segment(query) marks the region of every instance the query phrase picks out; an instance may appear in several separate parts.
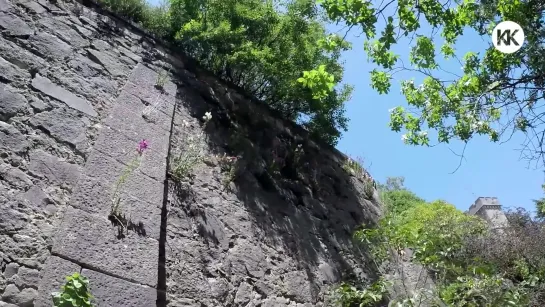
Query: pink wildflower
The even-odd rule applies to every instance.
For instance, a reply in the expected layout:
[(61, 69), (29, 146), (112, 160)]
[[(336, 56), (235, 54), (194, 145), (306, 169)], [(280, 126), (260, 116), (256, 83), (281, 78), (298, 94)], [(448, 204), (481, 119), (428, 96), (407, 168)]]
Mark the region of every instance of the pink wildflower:
[(148, 147), (148, 141), (144, 139), (142, 140), (138, 143), (138, 147), (137, 150), (139, 154), (142, 154)]

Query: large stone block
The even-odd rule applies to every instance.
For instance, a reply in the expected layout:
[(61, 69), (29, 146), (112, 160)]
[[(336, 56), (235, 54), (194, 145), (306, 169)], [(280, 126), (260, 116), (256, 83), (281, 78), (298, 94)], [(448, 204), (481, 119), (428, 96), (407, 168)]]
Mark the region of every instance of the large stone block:
[(41, 150), (37, 150), (30, 154), (30, 163), (29, 170), (36, 174), (43, 176), (53, 183), (75, 185), (80, 175), (81, 169), (78, 165), (64, 161)]
[(90, 58), (104, 66), (106, 70), (114, 76), (125, 76), (130, 74), (131, 68), (124, 64), (112, 55), (106, 52), (103, 52), (91, 49), (87, 49)]
[(39, 54), (49, 58), (54, 61), (61, 61), (65, 59), (71, 55), (72, 51), (72, 47), (55, 36), (49, 34), (44, 32), (40, 32), (30, 37), (29, 41)]
[(20, 152), (24, 151), (29, 147), (29, 143), (26, 140), (26, 138), (18, 129), (11, 125), (0, 121), (0, 150), (7, 150), (15, 152)]
[(42, 92), (47, 95), (60, 101), (63, 102), (71, 108), (77, 110), (93, 117), (98, 115), (90, 103), (83, 99), (76, 96), (70, 92), (59, 86), (54, 84), (48, 79), (39, 75), (35, 75), (37, 76), (32, 80), (32, 87), (37, 90)]
[(39, 57), (17, 45), (7, 40), (0, 40), (0, 53), (4, 59), (12, 63), (15, 63), (19, 68), (24, 69), (34, 69), (39, 70), (47, 65), (46, 61), (40, 57)]
[[(164, 121), (162, 125), (158, 125), (149, 122), (144, 119), (141, 114), (138, 114), (131, 111), (124, 106), (116, 104), (108, 116), (104, 121), (104, 125), (105, 125), (121, 133), (131, 139), (137, 141), (144, 139), (151, 140), (160, 137), (169, 137), (170, 131), (170, 126)], [(123, 118), (128, 120), (119, 120)]]
[(24, 21), (18, 17), (14, 15), (0, 12), (0, 28), (4, 28), (8, 35), (14, 36), (18, 36), (27, 37), (34, 34), (34, 30)]
[[(151, 178), (145, 175), (137, 169), (134, 172), (127, 175), (125, 181), (122, 186), (122, 191), (127, 194), (135, 198), (149, 203), (155, 205), (160, 205), (163, 201), (164, 183)], [(101, 180), (108, 186), (112, 187), (117, 184), (118, 180), (127, 169), (127, 165), (122, 164), (110, 157), (97, 151), (92, 151), (86, 165), (85, 174), (89, 177)]]
[[(113, 187), (105, 184), (102, 180), (92, 179), (94, 178), (82, 177), (74, 193), (71, 204), (74, 207), (87, 212), (103, 216), (108, 216), (112, 210), (113, 198)], [(147, 236), (152, 238), (159, 239), (161, 222), (161, 208), (162, 202), (154, 205), (131, 196), (123, 192), (119, 194), (119, 207), (122, 213), (126, 215), (138, 228), (138, 230), (142, 236)]]
[(93, 302), (96, 306), (103, 307), (116, 307), (120, 306), (127, 307), (150, 307), (156, 305), (157, 291), (156, 289), (150, 287), (129, 282), (125, 280), (106, 275), (95, 271), (84, 269), (81, 274), (88, 277), (90, 281), (90, 290), (94, 298)]
[(42, 277), (38, 287), (38, 296), (34, 303), (34, 307), (52, 307), (52, 302), (51, 293), (56, 292), (61, 290), (61, 286), (65, 284), (66, 280), (66, 276), (71, 275), (81, 270), (80, 266), (74, 263), (55, 256), (50, 256), (46, 262), (42, 273)]
[(69, 25), (70, 21), (62, 17), (50, 18), (45, 18), (39, 19), (39, 23), (54, 33), (60, 38), (69, 44), (77, 48), (87, 47), (90, 43), (90, 42), (82, 37), (75, 29), (74, 31), (75, 25)]
[(159, 245), (157, 240), (141, 236), (131, 231), (127, 232), (123, 238), (119, 238), (117, 227), (113, 226), (106, 216), (92, 215), (78, 209), (68, 208), (54, 240), (52, 252), (89, 267), (98, 268), (113, 275), (120, 276), (128, 280), (154, 287), (157, 283)]
[[(97, 140), (94, 147), (97, 150), (123, 163), (127, 163), (133, 159), (138, 155), (137, 151), (138, 143), (134, 140), (128, 138), (122, 134), (106, 126), (101, 129)], [(164, 181), (166, 173), (168, 148), (169, 137), (164, 133), (146, 140), (148, 143), (148, 148), (141, 157), (141, 165), (139, 169), (141, 172), (159, 181)]]
[(157, 99), (149, 102), (134, 94), (127, 90), (127, 84), (122, 92), (121, 92), (116, 101), (116, 105), (124, 107), (141, 118), (141, 123), (151, 127), (157, 126), (169, 132), (170, 130), (172, 119), (172, 107), (168, 107), (170, 111), (166, 113), (166, 103), (161, 96), (157, 96)]
[(42, 112), (37, 114), (33, 117), (30, 120), (31, 125), (42, 128), (50, 133), (55, 138), (61, 142), (70, 144), (78, 148), (86, 146), (86, 139), (87, 123), (80, 118), (73, 115), (61, 109), (53, 109), (55, 110)]
[(7, 0), (0, 0), (0, 11), (2, 11), (2, 12), (10, 10), (12, 7), (9, 1)]
[[(13, 116), (25, 109), (28, 103), (25, 97), (17, 92), (13, 87), (6, 85), (0, 84), (0, 118), (3, 116), (8, 118)], [(0, 56), (0, 67), (1, 69), (3, 60)]]

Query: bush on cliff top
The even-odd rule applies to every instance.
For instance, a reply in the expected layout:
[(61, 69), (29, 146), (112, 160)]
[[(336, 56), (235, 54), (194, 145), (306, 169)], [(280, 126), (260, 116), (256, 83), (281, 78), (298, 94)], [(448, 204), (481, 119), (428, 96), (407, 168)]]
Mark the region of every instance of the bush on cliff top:
[[(151, 7), (142, 0), (99, 0), (112, 10), (139, 23), (154, 34), (183, 48), (186, 53), (196, 59), (205, 67), (223, 79), (239, 86), (247, 92), (278, 110), (288, 119), (297, 121), (305, 126), (313, 136), (334, 145), (347, 126), (347, 119), (344, 113), (344, 104), (349, 98), (353, 87), (340, 84), (343, 74), (343, 68), (339, 60), (341, 51), (348, 49), (350, 45), (340, 37), (326, 32), (322, 16), (312, 1), (302, 0), (278, 1), (243, 0), (170, 0), (161, 6)], [(322, 77), (328, 80), (327, 88), (309, 87), (309, 82), (319, 84)], [(320, 68), (323, 72), (302, 79), (303, 73)]]
[[(533, 217), (527, 212), (521, 209), (506, 212), (510, 225), (501, 236), (489, 231), (484, 221), (474, 216), (468, 216), (451, 205), (442, 201), (426, 202), (420, 199), (403, 187), (403, 179), (390, 181), (387, 185), (381, 185), (383, 192), (383, 198), (389, 202), (385, 216), (379, 222), (377, 227), (357, 231), (355, 237), (370, 248), (379, 266), (384, 262), (395, 266), (399, 259), (396, 255), (406, 248), (412, 249), (411, 261), (420, 264), (429, 271), (436, 286), (434, 290), (425, 295), (432, 300), (434, 306), (482, 306), (493, 307), (516, 306), (542, 306), (545, 298), (545, 250), (542, 243), (545, 238), (545, 223), (542, 219)], [(338, 289), (340, 306), (378, 306), (369, 300), (369, 292), (377, 288), (377, 283), (365, 288), (360, 285), (348, 286), (344, 284)], [(390, 297), (390, 302), (396, 302), (397, 306), (419, 306), (415, 297), (405, 296), (403, 297)], [(383, 295), (381, 291), (375, 295)]]

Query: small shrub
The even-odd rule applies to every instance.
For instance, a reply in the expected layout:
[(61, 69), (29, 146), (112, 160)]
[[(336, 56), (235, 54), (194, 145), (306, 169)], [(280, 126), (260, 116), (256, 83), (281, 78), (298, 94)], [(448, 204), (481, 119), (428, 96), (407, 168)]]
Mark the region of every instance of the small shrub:
[(351, 306), (368, 307), (377, 306), (377, 304), (384, 300), (384, 299), (388, 293), (388, 287), (392, 284), (384, 279), (380, 279), (366, 288), (360, 289), (345, 283), (341, 284), (334, 292), (333, 296), (336, 303), (340, 306)]
[(355, 159), (353, 159), (349, 157), (345, 162), (343, 165), (343, 169), (348, 173), (358, 178), (363, 180), (367, 176), (366, 172), (363, 167), (363, 159), (358, 157)]
[(375, 186), (374, 187), (374, 182), (368, 179), (365, 179), (364, 182), (364, 197), (368, 200), (372, 200), (374, 196)]
[(205, 146), (206, 144), (202, 134), (200, 134), (195, 136), (189, 137), (186, 144), (185, 149), (177, 154), (172, 158), (171, 165), (171, 174), (175, 179), (180, 180), (190, 175), (194, 168), (201, 164), (205, 156)]
[(149, 7), (145, 0), (98, 0), (102, 3), (107, 7), (114, 12), (122, 16), (130, 19), (137, 23), (143, 23), (147, 18), (147, 14)]
[(92, 296), (89, 290), (89, 280), (84, 276), (78, 273), (75, 273), (70, 276), (66, 277), (67, 282), (61, 288), (62, 292), (56, 292), (52, 293), (53, 305), (55, 307), (91, 307), (93, 306), (91, 302)]
[(239, 159), (239, 157), (232, 156), (228, 156), (225, 154), (222, 156), (217, 157), (222, 171), (224, 174), (224, 178), (222, 179), (222, 183), (225, 189), (226, 188), (227, 188), (230, 183), (233, 182), (236, 176), (237, 170), (237, 163)]
[(157, 78), (155, 87), (156, 86), (159, 89), (164, 90), (164, 87), (168, 79), (168, 73), (164, 70), (163, 70), (158, 74)]
[(296, 164), (299, 164), (301, 161), (305, 153), (304, 149), (302, 145), (303, 144), (298, 144), (296, 148), (295, 147), (294, 155), (294, 159)]
[[(203, 161), (206, 153), (207, 145), (207, 140), (203, 130), (201, 132), (186, 139), (185, 150), (180, 151), (176, 154), (174, 154), (170, 164), (170, 173), (173, 178), (177, 180), (181, 180), (191, 174), (194, 168), (201, 164)], [(204, 128), (212, 118), (211, 112), (206, 112), (202, 118), (204, 121)], [(185, 122), (183, 126), (187, 126)]]

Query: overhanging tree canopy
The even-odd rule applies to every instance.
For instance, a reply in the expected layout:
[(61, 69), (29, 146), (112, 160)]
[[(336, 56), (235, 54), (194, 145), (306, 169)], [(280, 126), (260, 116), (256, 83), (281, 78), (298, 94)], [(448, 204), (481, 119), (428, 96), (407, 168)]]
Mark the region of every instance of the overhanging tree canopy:
[[(540, 0), (390, 0), (379, 1), (349, 0), (317, 0), (332, 22), (344, 23), (350, 27), (359, 27), (369, 39), (363, 47), (376, 67), (371, 73), (372, 87), (382, 94), (387, 94), (391, 88), (392, 76), (399, 71), (409, 70), (421, 74), (424, 78), (422, 84), (417, 85), (411, 80), (403, 80), (402, 91), (410, 108), (397, 107), (391, 111), (390, 128), (397, 132), (405, 130), (404, 141), (412, 145), (428, 145), (433, 141), (427, 133), (429, 129), (437, 132), (437, 142), (446, 143), (455, 139), (467, 142), (476, 135), (486, 135), (494, 142), (510, 138), (513, 133), (521, 132), (526, 134), (525, 152), (528, 158), (543, 158), (545, 133), (544, 118), (545, 114), (543, 101), (544, 95), (545, 66), (543, 41), (545, 37), (543, 15), (545, 2)], [(456, 51), (457, 40), (465, 33), (473, 31), (489, 40), (491, 31), (498, 22), (507, 20), (514, 21), (524, 29), (526, 41), (522, 49), (513, 54), (502, 54), (491, 45), (485, 50), (475, 50), (459, 57)], [(442, 69), (438, 63), (439, 57), (461, 61), (463, 73), (449, 80), (438, 77)], [(407, 59), (393, 52), (394, 45), (403, 41), (404, 37), (412, 38), (413, 46)], [(402, 65), (408, 61), (410, 66)]]

